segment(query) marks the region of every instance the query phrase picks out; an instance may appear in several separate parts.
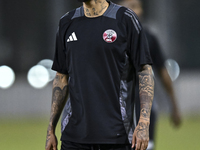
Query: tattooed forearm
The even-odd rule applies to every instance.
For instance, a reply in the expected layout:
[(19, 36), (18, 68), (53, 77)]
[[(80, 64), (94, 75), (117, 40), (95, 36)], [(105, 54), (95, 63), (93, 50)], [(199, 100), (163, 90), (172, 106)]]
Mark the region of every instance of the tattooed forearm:
[[(140, 119), (138, 124), (134, 132), (133, 137), (132, 143), (133, 143), (132, 147), (134, 147), (135, 143), (137, 142), (136, 149), (138, 149), (138, 145), (139, 145), (139, 149), (141, 144), (143, 144), (144, 147), (142, 148), (146, 149), (148, 145), (149, 137), (149, 133), (150, 115), (151, 109), (154, 93), (154, 81), (152, 73), (152, 69), (150, 65), (144, 65), (142, 69), (139, 73), (139, 90), (141, 109), (140, 115)], [(135, 142), (135, 136), (137, 141)]]
[(56, 77), (55, 78), (53, 83), (52, 98), (51, 110), (49, 126), (48, 125), (47, 134), (46, 142), (47, 144), (50, 139), (51, 133), (53, 133), (55, 132), (55, 128), (59, 119), (60, 116), (63, 108), (66, 102), (68, 94), (68, 90), (67, 79), (68, 79), (67, 75), (65, 75), (57, 73)]
[(54, 87), (53, 92), (52, 99), (52, 103), (51, 114), (50, 123), (53, 124), (51, 125), (55, 127), (58, 121), (64, 105), (66, 101), (67, 91), (68, 87), (67, 89), (67, 85), (64, 85), (66, 86), (62, 89), (59, 87)]
[(142, 117), (147, 118), (148, 117), (150, 113), (150, 109), (147, 109), (143, 108), (142, 107), (141, 112)]
[(144, 68), (143, 69), (140, 73), (139, 71), (139, 93), (140, 97), (141, 111), (140, 118), (145, 120), (148, 121), (150, 120), (150, 116), (151, 108), (153, 100), (154, 94), (154, 81), (152, 73), (152, 69), (150, 65), (146, 65), (142, 67)]

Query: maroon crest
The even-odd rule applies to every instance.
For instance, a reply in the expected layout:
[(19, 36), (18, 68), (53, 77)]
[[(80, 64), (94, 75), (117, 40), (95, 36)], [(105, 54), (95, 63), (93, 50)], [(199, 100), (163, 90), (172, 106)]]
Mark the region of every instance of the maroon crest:
[(105, 42), (106, 41), (108, 43), (113, 43), (117, 38), (117, 34), (114, 30), (110, 29), (106, 30), (103, 34), (103, 38)]

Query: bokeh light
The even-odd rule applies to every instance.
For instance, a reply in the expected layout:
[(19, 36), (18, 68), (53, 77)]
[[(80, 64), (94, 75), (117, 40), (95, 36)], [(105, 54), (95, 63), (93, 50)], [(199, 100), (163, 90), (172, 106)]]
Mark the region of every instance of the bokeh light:
[(1, 66), (0, 69), (0, 88), (5, 89), (6, 89), (12, 86), (15, 80), (15, 74), (13, 70), (9, 67), (4, 65), (5, 66)]
[(53, 61), (49, 59), (43, 59), (45, 60), (41, 60), (37, 65), (39, 65), (43, 66), (48, 70), (49, 76), (49, 82), (53, 80), (55, 78), (56, 72), (57, 71), (53, 71), (51, 68), (53, 63)]
[(48, 71), (45, 67), (40, 65), (35, 65), (37, 66), (33, 66), (29, 71), (27, 77), (29, 84), (35, 88), (39, 89), (44, 87), (48, 84), (49, 80), (49, 75)]
[(178, 77), (180, 73), (180, 68), (178, 64), (175, 60), (171, 59), (167, 59), (165, 63), (165, 65), (169, 74), (170, 77), (172, 81), (175, 81)]

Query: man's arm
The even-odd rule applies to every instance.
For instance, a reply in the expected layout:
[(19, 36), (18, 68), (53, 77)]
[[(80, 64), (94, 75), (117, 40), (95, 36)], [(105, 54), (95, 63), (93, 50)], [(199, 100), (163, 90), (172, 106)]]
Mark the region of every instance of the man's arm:
[(55, 135), (55, 129), (60, 116), (67, 99), (68, 93), (68, 86), (67, 88), (68, 82), (68, 75), (63, 74), (59, 73), (57, 73), (55, 78), (53, 82), (52, 99), (51, 109), (50, 120), (49, 125), (47, 131), (46, 144), (45, 149), (48, 150), (57, 150), (57, 139)]
[(149, 65), (144, 65), (139, 73), (139, 86), (140, 104), (140, 118), (137, 127), (136, 127), (133, 135), (132, 146), (133, 147), (134, 147), (136, 143), (136, 150), (146, 150), (146, 149), (148, 145), (149, 137), (149, 133), (150, 115), (151, 110), (154, 94), (154, 81), (152, 71), (152, 67)]
[(173, 85), (170, 77), (168, 73), (166, 68), (164, 67), (159, 70), (159, 74), (161, 78), (162, 83), (164, 86), (165, 90), (166, 90), (168, 95), (169, 95), (171, 101), (172, 107), (171, 115), (172, 119), (173, 122), (176, 127), (180, 126), (181, 122), (181, 118), (179, 112), (176, 99), (174, 92)]

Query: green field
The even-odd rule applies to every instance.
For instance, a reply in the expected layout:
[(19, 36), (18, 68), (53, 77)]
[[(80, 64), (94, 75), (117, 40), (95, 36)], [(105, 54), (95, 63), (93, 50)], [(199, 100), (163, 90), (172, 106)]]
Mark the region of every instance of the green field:
[[(41, 119), (28, 120), (24, 119), (10, 120), (0, 119), (0, 149), (3, 150), (44, 150), (45, 144), (46, 131), (48, 120), (46, 119), (43, 120)], [(158, 127), (157, 133), (156, 144), (156, 150), (200, 150), (200, 117), (191, 118), (187, 118), (183, 119), (182, 125), (180, 129), (176, 129), (172, 127), (168, 118), (164, 117), (160, 117), (157, 127)], [(59, 138), (60, 136), (60, 126), (58, 126), (56, 131)], [(59, 146), (60, 148), (60, 141)]]

